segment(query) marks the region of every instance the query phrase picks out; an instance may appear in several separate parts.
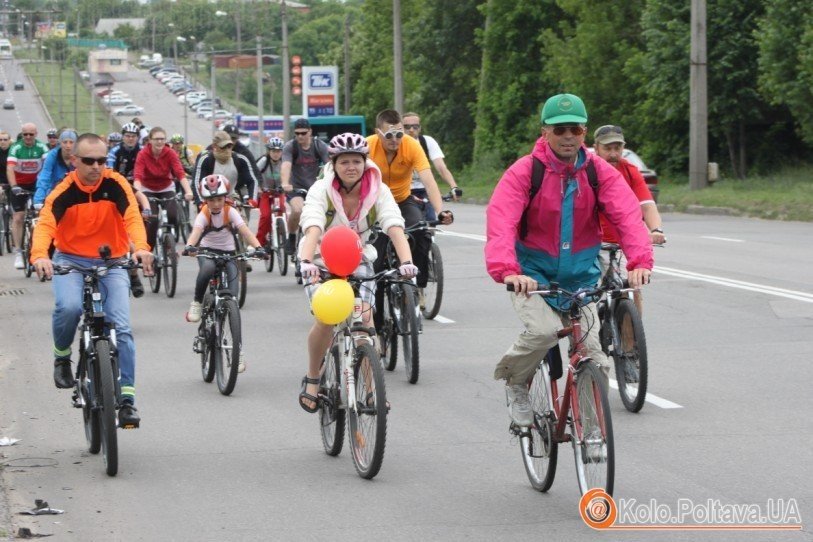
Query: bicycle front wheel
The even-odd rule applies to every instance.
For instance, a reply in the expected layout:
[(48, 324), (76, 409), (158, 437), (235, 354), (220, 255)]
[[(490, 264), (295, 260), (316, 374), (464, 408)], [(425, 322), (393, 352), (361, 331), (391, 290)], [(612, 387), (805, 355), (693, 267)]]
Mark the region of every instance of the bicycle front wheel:
[(398, 294), (398, 285), (386, 285), (386, 290), (383, 297), (383, 303), (382, 312), (384, 316), (383, 320), (382, 327), (379, 333), (379, 337), (381, 356), (381, 360), (386, 370), (393, 371), (397, 365), (398, 351), (398, 321), (399, 315), (394, 309), (396, 305), (393, 303)]
[[(0, 238), (0, 256), (3, 255), (6, 244), (6, 229), (10, 226), (7, 224), (6, 215), (3, 208), (4, 204), (0, 201), (0, 235), (3, 238)], [(0, 194), (0, 200), (2, 199), (2, 194)]]
[(405, 366), (408, 382), (412, 384), (417, 383), (419, 375), (419, 333), (418, 310), (416, 306), (416, 291), (410, 286), (402, 287), (401, 328)]
[(154, 261), (153, 268), (153, 273), (149, 278), (150, 288), (152, 293), (157, 293), (160, 289), (163, 270), (163, 262), (161, 256), (162, 248), (159, 246), (153, 250)]
[(440, 248), (437, 244), (433, 242), (429, 253), (427, 286), (424, 289), (424, 296), (421, 308), (424, 318), (429, 319), (434, 319), (438, 313), (442, 302), (444, 286), (444, 273), (443, 262)]
[(224, 395), (231, 394), (236, 384), (241, 348), (241, 324), (238, 303), (233, 299), (223, 299), (221, 308), (222, 312), (218, 317), (218, 326), (219, 330), (216, 347), (220, 351), (216, 359), (216, 378), (219, 390)]
[(333, 456), (340, 454), (343, 444), (346, 412), (341, 403), (340, 359), (338, 346), (334, 345), (326, 355), (323, 361), (323, 372), (320, 384), (320, 393), (326, 398), (320, 402), (319, 418), (321, 435), (324, 449), (328, 455)]
[(374, 348), (370, 345), (364, 344), (356, 348), (354, 365), (355, 387), (355, 397), (350, 397), (347, 401), (354, 401), (355, 408), (348, 408), (348, 436), (354, 464), (360, 477), (371, 480), (380, 470), (384, 457), (387, 423), (387, 406), (383, 371)]
[(529, 386), (529, 392), (534, 421), (532, 426), (528, 428), (527, 432), (520, 435), (520, 446), (527, 475), (533, 488), (544, 493), (550, 488), (555, 478), (558, 454), (558, 444), (554, 437), (555, 419), (553, 408), (553, 404), (549, 390), (549, 369), (547, 363), (543, 363), (537, 369)]
[(99, 394), (97, 403), (101, 406), (100, 415), (101, 440), (106, 469), (106, 473), (110, 476), (116, 476), (118, 468), (117, 424), (114, 376), (110, 346), (106, 338), (95, 342), (96, 358), (96, 370), (98, 377), (95, 391)]
[(92, 454), (98, 454), (101, 449), (101, 431), (99, 411), (93, 408), (90, 387), (90, 381), (87, 374), (87, 358), (84, 349), (80, 355), (79, 367), (76, 382), (82, 405), (83, 422), (86, 438), (88, 445), (88, 451)]
[(212, 296), (208, 291), (204, 295), (202, 320), (199, 326), (198, 336), (201, 360), (201, 371), (204, 382), (209, 383), (213, 381), (215, 376), (216, 358), (219, 354), (219, 349), (214, 347), (216, 338), (215, 326), (211, 324)]
[(29, 228), (27, 225), (23, 228), (22, 235), (21, 246), (23, 262), (24, 267), (23, 268), (24, 273), (27, 278), (31, 276), (33, 268), (29, 262), (31, 246), (31, 233)]
[(629, 299), (621, 299), (616, 307), (615, 318), (618, 328), (618, 347), (613, 353), (617, 383), (622, 401), (626, 409), (631, 412), (639, 412), (643, 406), (645, 401), (648, 382), (648, 366), (646, 340), (642, 321), (634, 302)]
[(170, 233), (166, 233), (162, 238), (162, 244), (164, 256), (164, 266), (162, 270), (164, 283), (164, 289), (168, 298), (174, 297), (176, 291), (177, 279), (177, 275), (178, 255), (176, 249), (176, 238)]
[(276, 243), (277, 245), (275, 249), (279, 272), (281, 276), (287, 276), (289, 260), (285, 253), (285, 245), (287, 238), (287, 227), (284, 218), (278, 217), (275, 221), (275, 228)]
[(243, 260), (237, 262), (238, 276), (238, 304), (239, 308), (243, 308), (247, 294), (247, 262)]
[(574, 418), (572, 439), (578, 483), (582, 495), (593, 488), (600, 488), (612, 496), (614, 481), (614, 450), (613, 431), (607, 391), (599, 368), (591, 359), (585, 359), (580, 364), (575, 377), (574, 388), (571, 398), (571, 412)]

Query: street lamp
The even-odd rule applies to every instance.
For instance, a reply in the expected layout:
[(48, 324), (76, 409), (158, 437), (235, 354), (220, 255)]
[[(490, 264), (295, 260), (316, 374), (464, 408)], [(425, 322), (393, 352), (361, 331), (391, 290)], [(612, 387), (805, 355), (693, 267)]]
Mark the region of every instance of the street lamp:
[[(182, 36), (177, 36), (173, 42), (173, 46), (174, 58), (176, 68), (179, 68), (178, 60), (177, 43), (184, 43), (188, 40)], [(187, 145), (188, 143), (188, 112), (187, 114), (188, 105), (185, 99), (183, 108), (184, 114), (184, 140)]]

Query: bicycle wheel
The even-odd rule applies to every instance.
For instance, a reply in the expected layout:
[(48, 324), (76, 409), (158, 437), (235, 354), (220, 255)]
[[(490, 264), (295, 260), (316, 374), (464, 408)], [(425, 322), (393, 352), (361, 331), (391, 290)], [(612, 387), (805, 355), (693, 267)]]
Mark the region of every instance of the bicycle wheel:
[(371, 479), (380, 471), (384, 456), (387, 424), (387, 414), (386, 395), (383, 372), (375, 350), (371, 345), (364, 344), (356, 348), (354, 366), (355, 386), (356, 396), (348, 399), (355, 402), (356, 409), (348, 408), (347, 420), (349, 441), (353, 460), (357, 472), (362, 478)]
[(627, 299), (621, 299), (616, 307), (615, 318), (618, 329), (618, 347), (613, 353), (617, 383), (622, 401), (627, 410), (634, 413), (640, 411), (645, 401), (648, 382), (648, 366), (646, 340), (642, 321), (633, 300)]
[(275, 257), (274, 250), (272, 242), (267, 241), (264, 247), (269, 257), (264, 260), (265, 269), (269, 273), (273, 271), (275, 261)]
[(172, 233), (165, 233), (162, 238), (162, 242), (164, 257), (164, 265), (162, 270), (163, 274), (164, 288), (166, 294), (168, 298), (174, 297), (176, 291), (177, 279), (177, 275), (178, 255), (176, 249), (176, 239)]
[(80, 355), (77, 383), (77, 388), (82, 404), (83, 423), (89, 452), (93, 454), (98, 454), (101, 448), (101, 433), (99, 411), (93, 408), (90, 390), (90, 382), (87, 377), (87, 361), (85, 353), (83, 351)]
[(12, 236), (11, 229), (12, 215), (7, 207), (3, 214), (4, 216), (4, 232), (3, 230), (6, 252), (11, 254), (13, 250), (12, 241)]
[(575, 419), (573, 426), (572, 442), (579, 487), (582, 494), (594, 488), (601, 488), (612, 496), (614, 481), (614, 450), (613, 431), (607, 391), (599, 368), (591, 359), (585, 359), (580, 364), (575, 377), (574, 388), (571, 398), (571, 413)]
[(379, 333), (379, 339), (382, 363), (385, 369), (389, 371), (393, 371), (397, 365), (398, 349), (398, 329), (397, 320), (398, 316), (394, 309), (393, 299), (396, 295), (397, 285), (386, 284), (386, 289), (383, 298), (383, 318), (382, 327)]
[(333, 456), (340, 454), (343, 444), (346, 412), (341, 403), (341, 382), (339, 376), (341, 372), (339, 350), (335, 344), (326, 355), (323, 361), (324, 368), (320, 384), (320, 392), (325, 398), (320, 404), (319, 418), (321, 435), (324, 448), (327, 454)]
[(29, 278), (31, 276), (33, 268), (29, 262), (31, 246), (31, 233), (28, 226), (25, 225), (22, 232), (21, 246), (23, 262), (23, 269), (25, 277)]
[(153, 251), (154, 260), (153, 267), (153, 274), (149, 278), (151, 292), (156, 293), (160, 290), (163, 264), (160, 257), (161, 250), (160, 247), (156, 247)]
[(278, 217), (276, 220), (276, 240), (277, 246), (275, 250), (278, 264), (278, 269), (281, 276), (287, 276), (288, 268), (289, 261), (285, 253), (285, 245), (287, 238), (287, 227), (284, 218)]
[(237, 302), (233, 299), (224, 299), (221, 303), (221, 312), (218, 316), (218, 323), (217, 327), (219, 331), (215, 347), (220, 353), (215, 359), (216, 363), (216, 377), (218, 388), (223, 395), (231, 394), (236, 384), (241, 346), (241, 327), (240, 314)]
[(200, 342), (201, 368), (203, 381), (210, 384), (213, 380), (215, 375), (216, 357), (219, 353), (218, 349), (214, 347), (216, 338), (215, 327), (213, 324), (212, 303), (212, 296), (208, 291), (204, 294), (202, 315), (202, 319), (199, 326), (198, 335)]
[(184, 199), (178, 200), (179, 220), (180, 224), (179, 231), (182, 241), (185, 244), (191, 231), (190, 212), (190, 203)]
[(247, 294), (247, 262), (242, 260), (237, 262), (238, 276), (238, 304), (239, 308), (243, 308)]
[(424, 302), (421, 308), (423, 317), (427, 319), (434, 319), (438, 314), (442, 301), (444, 285), (444, 275), (443, 262), (439, 246), (433, 242), (429, 253), (428, 278), (427, 284), (424, 290)]
[(401, 311), (401, 327), (400, 332), (402, 336), (405, 366), (408, 382), (414, 384), (418, 381), (419, 373), (419, 333), (418, 310), (416, 306), (416, 290), (411, 286), (406, 286), (401, 288), (402, 294), (401, 298), (402, 302)]
[(553, 411), (553, 404), (549, 390), (549, 369), (547, 363), (543, 363), (537, 368), (529, 387), (529, 392), (534, 420), (533, 424), (526, 433), (520, 434), (520, 445), (525, 469), (532, 487), (538, 491), (545, 492), (551, 487), (555, 477), (558, 454), (558, 444), (554, 438), (555, 424), (555, 419)]
[(4, 204), (0, 202), (0, 236), (3, 236), (0, 239), (0, 256), (3, 255), (6, 244), (5, 240), (6, 238), (6, 230), (8, 226), (7, 224), (6, 217), (3, 206)]
[(99, 376), (95, 385), (95, 390), (99, 395), (98, 403), (101, 407), (100, 414), (101, 444), (106, 467), (106, 471), (109, 476), (116, 476), (118, 468), (117, 423), (115, 390), (113, 368), (109, 343), (106, 339), (96, 340), (95, 346), (96, 354), (96, 371)]

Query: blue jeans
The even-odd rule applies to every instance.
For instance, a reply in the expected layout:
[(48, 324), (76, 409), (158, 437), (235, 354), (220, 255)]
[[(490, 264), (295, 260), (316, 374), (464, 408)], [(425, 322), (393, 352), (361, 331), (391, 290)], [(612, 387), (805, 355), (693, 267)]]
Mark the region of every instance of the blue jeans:
[[(130, 281), (127, 269), (110, 269), (106, 276), (100, 278), (99, 290), (102, 296), (103, 308), (107, 321), (115, 325), (121, 388), (123, 396), (134, 397), (135, 349), (130, 323), (130, 308), (129, 303)], [(55, 357), (70, 357), (72, 343), (83, 311), (83, 295), (84, 274), (72, 272), (65, 275), (53, 275), (53, 290), (55, 298), (55, 308), (52, 318)], [(72, 264), (85, 267), (104, 264), (102, 260), (69, 255), (56, 251), (54, 258), (54, 264)]]

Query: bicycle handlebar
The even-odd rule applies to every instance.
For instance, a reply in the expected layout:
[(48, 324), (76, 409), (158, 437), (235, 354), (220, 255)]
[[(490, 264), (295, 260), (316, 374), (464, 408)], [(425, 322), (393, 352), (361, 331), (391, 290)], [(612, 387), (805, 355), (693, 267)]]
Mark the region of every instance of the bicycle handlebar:
[[(599, 287), (591, 288), (581, 288), (575, 291), (571, 291), (561, 288), (557, 283), (550, 283), (547, 289), (542, 289), (530, 291), (527, 294), (535, 294), (544, 297), (556, 297), (561, 296), (574, 301), (580, 301), (586, 298), (591, 298), (600, 296), (605, 291)], [(512, 293), (514, 290), (514, 284), (506, 284), (506, 289)]]
[(186, 249), (184, 249), (181, 254), (185, 256), (203, 257), (215, 260), (227, 261), (236, 260), (245, 261), (251, 259), (258, 260), (262, 258), (255, 257), (254, 253), (245, 252), (237, 254), (223, 254), (203, 249), (198, 250), (194, 252), (191, 252)]

